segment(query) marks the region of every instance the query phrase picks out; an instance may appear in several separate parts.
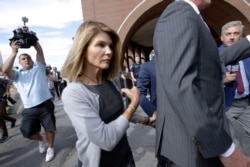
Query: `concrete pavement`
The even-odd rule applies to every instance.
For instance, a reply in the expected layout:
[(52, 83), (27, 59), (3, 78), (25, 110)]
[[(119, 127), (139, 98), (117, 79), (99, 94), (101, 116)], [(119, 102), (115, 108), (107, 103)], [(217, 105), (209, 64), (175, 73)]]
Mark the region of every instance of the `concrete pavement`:
[[(75, 148), (76, 136), (75, 132), (66, 114), (63, 110), (63, 107), (61, 101), (56, 101), (55, 104), (56, 107), (55, 110), (57, 129), (55, 143), (55, 158), (50, 162), (45, 162), (45, 154), (40, 154), (38, 151), (38, 143), (24, 138), (22, 136), (19, 129), (21, 116), (16, 114), (11, 115), (17, 118), (17, 123), (15, 128), (9, 130), (10, 124), (8, 121), (7, 123), (10, 139), (4, 143), (0, 143), (0, 166), (3, 167), (77, 167), (77, 157)], [(139, 124), (135, 124), (131, 123), (130, 127), (127, 132), (129, 142), (133, 152), (135, 161), (137, 167), (155, 167), (157, 163), (155, 156), (154, 144), (155, 142), (155, 132), (154, 128), (146, 126)], [(136, 112), (140, 114), (144, 114), (140, 107)]]

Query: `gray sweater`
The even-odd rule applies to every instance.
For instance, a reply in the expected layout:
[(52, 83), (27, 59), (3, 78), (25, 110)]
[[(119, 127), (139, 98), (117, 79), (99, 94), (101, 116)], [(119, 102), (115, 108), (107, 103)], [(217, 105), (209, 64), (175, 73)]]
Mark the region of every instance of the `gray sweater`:
[(129, 126), (129, 121), (122, 115), (110, 123), (106, 124), (102, 121), (99, 115), (99, 95), (96, 94), (87, 89), (81, 82), (71, 82), (64, 90), (62, 96), (62, 101), (64, 105), (64, 111), (67, 113), (76, 132), (77, 136), (76, 148), (78, 153), (78, 158), (82, 163), (82, 167), (98, 167), (99, 165), (101, 149), (109, 151), (113, 149), (123, 136), (126, 132)]

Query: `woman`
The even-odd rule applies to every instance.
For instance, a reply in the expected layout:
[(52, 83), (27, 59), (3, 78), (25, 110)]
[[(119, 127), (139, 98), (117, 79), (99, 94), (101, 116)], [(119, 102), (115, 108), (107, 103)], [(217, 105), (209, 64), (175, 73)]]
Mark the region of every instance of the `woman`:
[(132, 152), (127, 141), (126, 131), (129, 126), (129, 122), (139, 103), (139, 92), (137, 88), (127, 89), (120, 90), (127, 95), (131, 101), (128, 108), (124, 109), (123, 100), (121, 94), (111, 81), (119, 74), (121, 61), (120, 48), (120, 41), (116, 32), (101, 22), (87, 21), (80, 25), (75, 36), (73, 45), (70, 51), (61, 71), (62, 76), (72, 82), (64, 89), (62, 96), (62, 101), (64, 105), (64, 110), (68, 115), (75, 129), (78, 138), (76, 146), (78, 152), (79, 166), (86, 167), (135, 167)]

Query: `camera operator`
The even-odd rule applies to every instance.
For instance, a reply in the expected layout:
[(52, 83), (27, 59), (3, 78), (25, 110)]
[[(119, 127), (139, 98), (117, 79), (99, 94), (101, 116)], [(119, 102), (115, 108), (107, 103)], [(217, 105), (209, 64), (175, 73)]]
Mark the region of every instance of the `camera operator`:
[(52, 101), (52, 96), (49, 90), (45, 73), (45, 69), (46, 65), (44, 56), (42, 48), (38, 41), (32, 45), (35, 49), (37, 53), (36, 56), (36, 61), (33, 61), (30, 55), (23, 53), (19, 56), (19, 63), (22, 68), (17, 71), (13, 70), (13, 65), (19, 49), (20, 47), (17, 40), (12, 40), (11, 43), (12, 52), (3, 65), (3, 72), (6, 73), (9, 78), (13, 80), (17, 83), (18, 90), (24, 105), (24, 109), (22, 112), (21, 131), (24, 137), (29, 139), (39, 141), (39, 153), (46, 153), (46, 146), (44, 137), (40, 134), (41, 126), (42, 125), (46, 133), (46, 138), (48, 146), (45, 161), (51, 161), (54, 157), (54, 147), (53, 149), (56, 128), (55, 124), (54, 105)]

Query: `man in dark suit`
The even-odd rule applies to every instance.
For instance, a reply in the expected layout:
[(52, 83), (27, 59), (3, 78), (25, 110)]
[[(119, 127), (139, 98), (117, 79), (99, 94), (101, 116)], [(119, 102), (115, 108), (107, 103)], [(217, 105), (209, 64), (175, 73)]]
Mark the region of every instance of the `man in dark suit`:
[[(156, 87), (156, 80), (155, 65), (155, 61), (154, 59), (152, 60), (147, 62), (141, 65), (140, 70), (139, 76), (137, 80), (137, 86), (140, 91), (140, 105), (146, 114), (152, 118), (149, 120), (154, 121), (150, 123), (154, 126), (156, 117), (157, 106)], [(148, 90), (150, 94), (150, 98), (149, 99), (147, 98)]]
[[(225, 68), (230, 70), (230, 67), (238, 66), (236, 79), (231, 82), (227, 83), (224, 88), (225, 90), (225, 98), (228, 106), (227, 107), (228, 111), (226, 113), (227, 118), (230, 120), (231, 125), (231, 129), (233, 137), (238, 141), (239, 147), (246, 155), (250, 156), (250, 114), (249, 101), (250, 95), (249, 91), (250, 85), (249, 86), (250, 80), (250, 58), (242, 60), (236, 65), (229, 65)], [(244, 26), (241, 21), (232, 21), (227, 23), (222, 27), (221, 36), (221, 40), (223, 43), (219, 48), (220, 51), (224, 50), (226, 47), (230, 46), (241, 39), (243, 36)]]
[(139, 75), (141, 63), (140, 62), (140, 57), (138, 56), (135, 57), (135, 62), (134, 63), (131, 67), (131, 73), (130, 71), (131, 78), (135, 86), (137, 85), (137, 80)]
[(222, 81), (224, 64), (232, 63), (245, 58), (250, 55), (250, 36), (225, 49), (220, 56), (215, 42), (208, 27), (199, 14), (201, 10), (207, 7), (211, 4), (211, 0), (181, 0), (176, 2), (171, 3), (162, 14), (157, 23), (154, 36), (154, 47), (156, 55), (157, 101), (156, 138), (156, 151), (160, 156), (159, 160), (163, 160), (160, 166), (164, 166), (189, 167), (199, 167), (246, 166), (250, 166), (249, 158), (240, 151), (234, 144), (230, 135), (228, 123), (225, 117), (224, 94)]
[(54, 85), (56, 94), (59, 100), (61, 95), (59, 84), (60, 84), (61, 77), (60, 76), (60, 72), (57, 71), (57, 67), (53, 67), (52, 75), (55, 77)]

